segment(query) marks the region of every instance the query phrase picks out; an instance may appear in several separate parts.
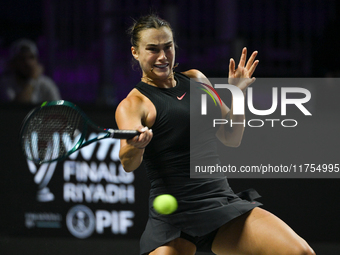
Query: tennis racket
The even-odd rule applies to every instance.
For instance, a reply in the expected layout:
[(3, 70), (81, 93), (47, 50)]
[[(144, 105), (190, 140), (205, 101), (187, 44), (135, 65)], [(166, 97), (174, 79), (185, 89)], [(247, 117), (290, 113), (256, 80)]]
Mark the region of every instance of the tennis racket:
[[(139, 134), (137, 130), (122, 130), (99, 127), (90, 120), (81, 109), (72, 103), (62, 100), (56, 101), (45, 102), (40, 106), (35, 108), (26, 116), (21, 127), (20, 136), (20, 141), (22, 149), (26, 158), (36, 163), (41, 164), (65, 159), (71, 154), (90, 144), (106, 138), (130, 139)], [(90, 140), (86, 141), (86, 136), (90, 128), (100, 132), (98, 136)]]

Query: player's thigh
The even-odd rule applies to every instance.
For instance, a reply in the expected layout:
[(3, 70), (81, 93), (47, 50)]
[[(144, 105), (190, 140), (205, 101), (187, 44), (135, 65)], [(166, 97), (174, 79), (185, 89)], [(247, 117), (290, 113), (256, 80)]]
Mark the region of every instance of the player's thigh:
[(196, 252), (196, 246), (191, 242), (185, 239), (181, 238), (177, 238), (164, 245), (159, 247), (150, 253), (148, 254), (151, 255), (183, 255), (181, 254), (190, 255), (194, 255)]
[(227, 254), (250, 254), (254, 255), (259, 254), (263, 255), (268, 254), (287, 254), (291, 255), (298, 254), (315, 254), (309, 245), (300, 237), (286, 224), (276, 216), (260, 208), (255, 208), (250, 212), (237, 218), (221, 227), (216, 236), (212, 245), (212, 251), (218, 255)]

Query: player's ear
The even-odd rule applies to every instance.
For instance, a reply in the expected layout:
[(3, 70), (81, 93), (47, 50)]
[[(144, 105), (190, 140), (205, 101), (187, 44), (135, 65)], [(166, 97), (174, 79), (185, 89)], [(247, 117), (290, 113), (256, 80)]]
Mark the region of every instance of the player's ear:
[(138, 51), (136, 47), (132, 46), (131, 49), (132, 54), (134, 58), (138, 61)]

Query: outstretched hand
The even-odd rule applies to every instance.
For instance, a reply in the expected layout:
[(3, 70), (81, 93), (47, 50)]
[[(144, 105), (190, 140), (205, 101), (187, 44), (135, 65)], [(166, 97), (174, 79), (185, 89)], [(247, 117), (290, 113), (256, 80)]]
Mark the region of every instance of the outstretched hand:
[(246, 63), (247, 53), (247, 49), (245, 46), (242, 51), (242, 52), (239, 64), (235, 70), (236, 65), (234, 59), (230, 58), (229, 71), (229, 77), (228, 81), (230, 85), (231, 84), (235, 85), (241, 89), (243, 91), (245, 91), (247, 87), (255, 81), (255, 77), (252, 77), (253, 74), (259, 62), (259, 60), (255, 60), (256, 57), (258, 53), (257, 51), (254, 51)]

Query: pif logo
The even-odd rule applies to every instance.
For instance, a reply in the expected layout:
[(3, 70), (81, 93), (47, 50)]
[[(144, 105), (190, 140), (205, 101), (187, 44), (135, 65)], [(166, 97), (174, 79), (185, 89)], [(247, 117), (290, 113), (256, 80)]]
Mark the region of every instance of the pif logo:
[(82, 239), (91, 236), (95, 229), (95, 217), (92, 211), (87, 207), (83, 205), (79, 205), (72, 207), (69, 211), (66, 216), (66, 224), (71, 234), (78, 238)]
[(98, 234), (104, 234), (105, 230), (110, 230), (111, 233), (117, 235), (119, 234), (124, 235), (128, 234), (129, 229), (134, 226), (134, 221), (133, 221), (135, 214), (133, 211), (126, 210), (120, 211), (115, 211), (97, 210), (93, 213), (91, 209), (84, 205), (76, 205), (69, 210), (66, 216), (66, 224), (68, 229), (72, 235), (80, 239), (84, 239), (89, 237), (95, 232)]

